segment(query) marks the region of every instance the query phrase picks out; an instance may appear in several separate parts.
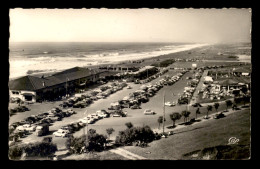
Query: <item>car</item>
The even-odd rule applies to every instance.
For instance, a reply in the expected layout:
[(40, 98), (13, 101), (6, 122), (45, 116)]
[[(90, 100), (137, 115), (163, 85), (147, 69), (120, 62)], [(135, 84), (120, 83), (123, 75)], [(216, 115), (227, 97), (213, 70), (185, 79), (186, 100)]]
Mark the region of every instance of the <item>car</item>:
[(120, 115), (118, 114), (113, 114), (113, 117), (120, 117)]
[(130, 86), (125, 87), (128, 89), (132, 89), (132, 87)]
[(218, 113), (220, 114), (215, 114), (214, 117), (214, 119), (217, 119), (225, 117), (226, 116), (222, 113)]
[(100, 95), (95, 96), (99, 99), (104, 99), (106, 97), (102, 95)]
[(95, 120), (99, 120), (101, 117), (100, 118), (97, 114), (93, 113), (92, 115), (91, 113), (91, 118), (93, 118)]
[(88, 119), (86, 117), (84, 118), (79, 120), (79, 122), (86, 124), (88, 123)]
[(144, 112), (145, 115), (152, 115), (156, 114), (153, 110), (149, 109), (145, 109)]
[(195, 103), (191, 105), (194, 107), (201, 107), (203, 106), (199, 103)]
[(18, 131), (25, 131), (24, 127), (22, 126), (24, 125), (19, 125), (21, 126), (17, 126), (16, 129)]
[(168, 106), (171, 107), (175, 105), (170, 102), (165, 102), (165, 106)]
[(67, 130), (60, 129), (52, 134), (56, 137), (67, 137), (69, 133), (69, 131)]
[(86, 103), (82, 102), (78, 102), (74, 104), (73, 107), (74, 108), (84, 108), (88, 105)]
[(31, 132), (34, 132), (35, 131), (37, 126), (35, 125), (34, 125), (27, 124), (23, 125), (24, 130)]
[(50, 114), (46, 117), (49, 118), (54, 122), (59, 120), (59, 117), (54, 116), (56, 115)]
[(206, 115), (202, 118), (205, 119), (209, 119), (209, 116)]
[(141, 109), (141, 107), (139, 105), (135, 104), (130, 107), (132, 109)]

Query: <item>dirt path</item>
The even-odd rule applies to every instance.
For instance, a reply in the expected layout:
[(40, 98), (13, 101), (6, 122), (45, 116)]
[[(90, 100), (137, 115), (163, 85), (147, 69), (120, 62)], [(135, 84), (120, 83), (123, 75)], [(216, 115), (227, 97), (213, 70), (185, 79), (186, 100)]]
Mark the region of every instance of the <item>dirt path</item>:
[(130, 152), (124, 149), (120, 148), (118, 148), (110, 150), (110, 152), (120, 155), (128, 159), (133, 160), (142, 160), (146, 159), (146, 158)]

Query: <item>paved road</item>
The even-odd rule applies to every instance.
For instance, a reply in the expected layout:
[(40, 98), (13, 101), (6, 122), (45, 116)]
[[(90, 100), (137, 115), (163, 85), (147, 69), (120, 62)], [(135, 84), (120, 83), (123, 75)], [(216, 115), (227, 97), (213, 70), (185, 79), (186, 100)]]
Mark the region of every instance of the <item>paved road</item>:
[(203, 85), (204, 81), (204, 77), (207, 76), (208, 72), (208, 70), (205, 70), (202, 75), (198, 84), (194, 93), (190, 102), (190, 106), (191, 105), (197, 102), (197, 100), (199, 92), (201, 89)]

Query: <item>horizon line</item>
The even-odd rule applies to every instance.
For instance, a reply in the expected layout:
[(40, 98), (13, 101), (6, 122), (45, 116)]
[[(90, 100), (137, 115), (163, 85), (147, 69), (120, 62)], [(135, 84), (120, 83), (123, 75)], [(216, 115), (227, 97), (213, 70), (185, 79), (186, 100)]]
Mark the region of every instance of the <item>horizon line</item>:
[(252, 43), (251, 41), (247, 42), (249, 41), (232, 42), (180, 42), (174, 41), (176, 42), (170, 41), (111, 41), (113, 42), (109, 41), (9, 41), (9, 43), (191, 43), (208, 44), (218, 44), (241, 43)]

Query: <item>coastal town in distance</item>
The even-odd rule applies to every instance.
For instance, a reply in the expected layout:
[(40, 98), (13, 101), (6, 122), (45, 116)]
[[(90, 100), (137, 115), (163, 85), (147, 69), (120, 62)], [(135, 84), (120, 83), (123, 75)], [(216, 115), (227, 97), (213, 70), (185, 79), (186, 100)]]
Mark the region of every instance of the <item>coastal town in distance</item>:
[(251, 156), (251, 76), (252, 72), (251, 55), (251, 9), (109, 9), (10, 9), (9, 70), (9, 143), (8, 160), (49, 160), (53, 161), (66, 160), (249, 160)]

